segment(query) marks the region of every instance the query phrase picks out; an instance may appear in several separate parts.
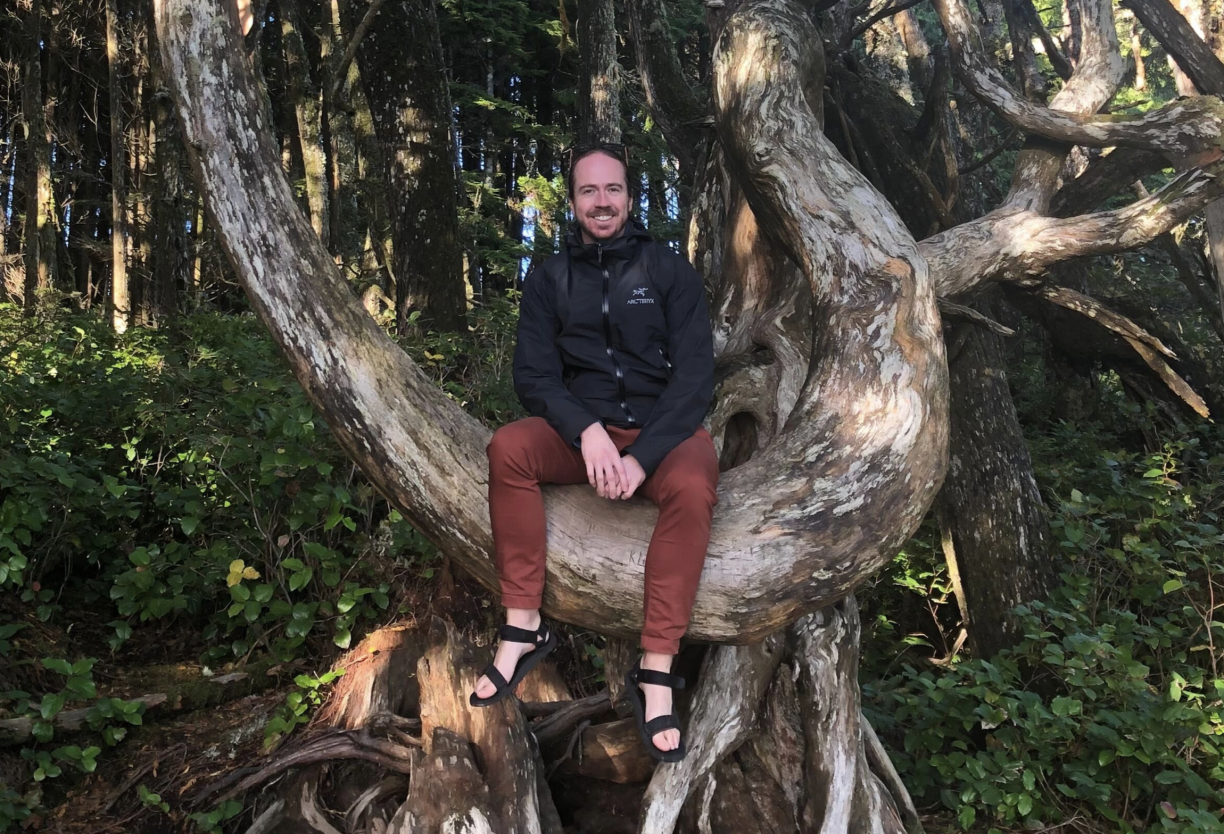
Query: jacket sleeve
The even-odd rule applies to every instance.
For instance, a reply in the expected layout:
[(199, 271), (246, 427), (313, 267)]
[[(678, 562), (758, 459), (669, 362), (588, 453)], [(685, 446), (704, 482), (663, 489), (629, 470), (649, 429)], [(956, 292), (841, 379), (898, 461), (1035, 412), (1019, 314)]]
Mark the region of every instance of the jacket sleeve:
[(568, 442), (577, 447), (583, 430), (599, 421), (564, 385), (562, 375), (563, 365), (556, 343), (559, 328), (545, 272), (538, 266), (526, 278), (520, 309), (513, 363), (513, 381), (516, 394), (529, 414), (543, 418)]
[(670, 256), (674, 266), (674, 278), (665, 298), (665, 308), (669, 340), (669, 352), (672, 364), (672, 376), (636, 440), (624, 450), (623, 455), (633, 455), (649, 477), (669, 453), (698, 429), (713, 398), (714, 378), (713, 338), (702, 278), (683, 256)]

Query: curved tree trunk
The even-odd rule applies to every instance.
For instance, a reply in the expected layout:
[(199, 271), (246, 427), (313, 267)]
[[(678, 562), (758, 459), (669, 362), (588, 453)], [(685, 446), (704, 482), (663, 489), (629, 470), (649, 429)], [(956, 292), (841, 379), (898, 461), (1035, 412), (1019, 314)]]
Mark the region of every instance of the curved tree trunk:
[[(807, 12), (791, 0), (750, 0), (712, 12), (714, 142), (695, 194), (690, 253), (715, 295), (716, 344), (720, 357), (719, 402), (709, 420), (725, 462), (713, 535), (689, 633), (694, 639), (728, 643), (709, 650), (688, 710), (689, 755), (684, 764), (656, 770), (643, 801), (640, 831), (670, 832), (693, 796), (698, 816), (734, 806), (747, 818), (748, 784), (786, 801), (780, 829), (897, 832), (916, 826), (911, 804), (860, 719), (857, 688), (858, 624), (852, 590), (889, 560), (923, 517), (943, 479), (948, 449), (948, 383), (935, 296), (969, 293), (989, 279), (1032, 285), (1047, 266), (1070, 257), (1139, 245), (1163, 233), (1224, 190), (1211, 170), (1191, 171), (1162, 192), (1123, 209), (1071, 218), (1047, 217), (1064, 151), (1031, 147), (1017, 173), (1021, 192), (1001, 210), (917, 243), (886, 199), (840, 155), (822, 131), (823, 53)], [(453, 559), (491, 589), (496, 586), (487, 513), (484, 448), (490, 434), (445, 397), (377, 328), (341, 279), (285, 184), (227, 2), (156, 0), (159, 38), (191, 156), (218, 235), (253, 304), (344, 449), (382, 493)], [(463, 752), (448, 732), (479, 743), (484, 761), (510, 762), (497, 770), (503, 806), (515, 815), (514, 830), (550, 830), (551, 816), (518, 707), (474, 717), (461, 699), (477, 673), (460, 649), (447, 649), (419, 711), (434, 730), (414, 740), (404, 736), (404, 716), (343, 731), (300, 762), (349, 757), (416, 780), (396, 813), (398, 830), (411, 830), (412, 792), (432, 790), (412, 746)], [(1109, 98), (1117, 67), (1100, 2), (1085, 10), (1077, 69), (1050, 108), (1024, 100), (993, 74), (974, 75), (976, 56), (963, 0), (937, 0), (958, 66), (976, 92), (1013, 123), (1061, 141), (1200, 151), (1224, 111), (1204, 100), (1181, 101), (1140, 117), (1103, 120), (1090, 116)], [(605, 503), (580, 486), (546, 489), (550, 541), (544, 613), (614, 637), (634, 637), (640, 628), (644, 554), (657, 511), (643, 501)], [(1124, 319), (1053, 287), (1043, 296), (1109, 321), (1136, 349), (1155, 355), (1151, 338)], [(496, 812), (473, 779), (446, 795), (465, 797), (467, 824)], [(315, 814), (317, 785), (307, 780), (294, 796), (276, 801)], [(574, 745), (583, 744), (577, 708), (563, 712), (575, 730)], [(421, 252), (397, 238), (396, 260)]]
[[(751, 200), (759, 199), (783, 250), (802, 263), (820, 349), (777, 439), (746, 464), (724, 474), (709, 556), (689, 633), (698, 640), (757, 641), (805, 613), (844, 596), (886, 562), (919, 522), (942, 478), (946, 457), (946, 378), (932, 284), (916, 245), (893, 210), (824, 140), (806, 97), (795, 73), (812, 67), (810, 46), (818, 41), (798, 9), (776, 1), (745, 8), (747, 32), (727, 27), (719, 44), (720, 129)], [(443, 395), (365, 316), (293, 202), (230, 27), (213, 23), (226, 10), (217, 2), (191, 8), (166, 0), (157, 5), (160, 38), (193, 159), (220, 237), (258, 312), (285, 351), (298, 378), (345, 448), (376, 485), (434, 541), (489, 587), (495, 586), (486, 504), (484, 447), (489, 434)], [(550, 549), (545, 611), (557, 618), (620, 636), (634, 636), (641, 626), (642, 558), (656, 512), (646, 501), (610, 506), (581, 488), (549, 489)], [(742, 65), (777, 79), (769, 88), (749, 83)], [(774, 163), (766, 167), (756, 145), (768, 146)], [(818, 216), (799, 211), (800, 206), (828, 206)]]

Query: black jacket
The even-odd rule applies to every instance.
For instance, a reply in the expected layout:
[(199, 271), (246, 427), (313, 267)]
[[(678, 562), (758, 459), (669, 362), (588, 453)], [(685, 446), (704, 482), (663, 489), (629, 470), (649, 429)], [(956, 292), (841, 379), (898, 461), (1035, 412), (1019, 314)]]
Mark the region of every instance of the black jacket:
[(651, 240), (642, 225), (631, 219), (621, 237), (602, 244), (584, 244), (574, 230), (567, 235), (565, 251), (552, 256), (528, 275), (523, 291), (513, 368), (515, 390), (530, 415), (544, 417), (565, 440), (580, 446), (580, 433), (595, 422), (643, 430), (622, 455), (633, 455), (649, 476), (673, 448), (696, 432), (713, 397), (713, 356), (712, 335), (702, 279), (684, 257)]

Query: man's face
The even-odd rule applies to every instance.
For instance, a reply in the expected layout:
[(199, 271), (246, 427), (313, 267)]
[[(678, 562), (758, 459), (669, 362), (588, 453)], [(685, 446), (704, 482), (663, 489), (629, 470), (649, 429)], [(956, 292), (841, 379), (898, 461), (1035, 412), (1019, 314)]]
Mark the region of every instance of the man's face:
[(607, 241), (619, 236), (627, 223), (629, 215), (629, 199), (625, 167), (621, 161), (602, 152), (594, 152), (580, 159), (576, 164), (572, 173), (573, 188), (572, 207), (587, 243)]

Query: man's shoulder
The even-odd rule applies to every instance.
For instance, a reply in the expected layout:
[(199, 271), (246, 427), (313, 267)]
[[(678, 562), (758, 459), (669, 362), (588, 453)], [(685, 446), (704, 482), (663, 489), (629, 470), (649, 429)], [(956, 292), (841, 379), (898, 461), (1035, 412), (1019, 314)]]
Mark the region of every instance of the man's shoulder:
[(683, 281), (694, 280), (701, 281), (700, 275), (696, 272), (686, 255), (667, 244), (651, 240), (642, 244), (648, 248), (647, 254), (659, 266), (660, 278), (670, 281)]
[(564, 252), (558, 252), (546, 258), (530, 270), (525, 280), (529, 281), (536, 280), (555, 280), (565, 268), (567, 257)]

